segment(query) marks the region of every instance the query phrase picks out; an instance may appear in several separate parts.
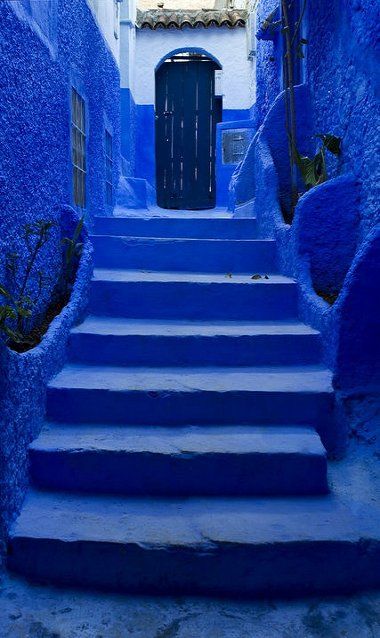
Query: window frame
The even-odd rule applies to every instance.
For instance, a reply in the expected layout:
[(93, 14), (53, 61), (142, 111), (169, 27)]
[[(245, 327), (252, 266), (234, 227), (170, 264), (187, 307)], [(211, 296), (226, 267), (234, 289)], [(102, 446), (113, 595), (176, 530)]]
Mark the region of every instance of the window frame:
[(86, 109), (86, 102), (84, 97), (76, 87), (72, 84), (71, 89), (71, 153), (72, 175), (72, 192), (74, 205), (83, 210), (86, 209), (87, 203), (87, 132)]

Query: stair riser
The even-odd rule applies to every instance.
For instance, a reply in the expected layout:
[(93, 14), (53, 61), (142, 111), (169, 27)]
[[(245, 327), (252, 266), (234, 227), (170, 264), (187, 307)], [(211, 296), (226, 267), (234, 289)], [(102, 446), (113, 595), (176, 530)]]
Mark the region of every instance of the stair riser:
[(57, 388), (52, 387), (48, 389), (47, 404), (47, 415), (49, 420), (63, 422), (162, 425), (173, 426), (177, 425), (228, 424), (307, 424), (312, 425), (328, 423), (328, 415), (332, 408), (332, 394), (326, 393), (255, 391), (233, 391), (229, 392), (205, 391), (133, 391), (116, 391), (95, 389)]
[(380, 585), (380, 543), (372, 540), (370, 548), (361, 542), (339, 541), (320, 541), (278, 542), (249, 545), (243, 543), (208, 543), (206, 538), (202, 545), (182, 548), (178, 545), (158, 547), (133, 543), (124, 544), (101, 542), (73, 541), (38, 538), (14, 537), (11, 542), (8, 564), (11, 570), (44, 582), (57, 583), (61, 585), (93, 587), (120, 592), (166, 594), (253, 596), (260, 597), (283, 596), (288, 597), (315, 594), (343, 594)]
[(217, 453), (207, 454), (184, 453), (175, 455), (152, 453), (138, 453), (99, 451), (48, 451), (31, 449), (30, 454), (31, 478), (35, 485), (43, 489), (67, 490), (140, 496), (179, 496), (202, 495), (208, 496), (285, 495), (311, 495), (327, 493), (326, 460), (322, 455), (297, 453), (289, 454), (264, 453), (238, 454)]
[(220, 239), (255, 239), (257, 232), (256, 219), (233, 220), (229, 219), (187, 219), (175, 218), (171, 219), (165, 218), (148, 219), (124, 218), (113, 218), (101, 219), (97, 218), (93, 234), (138, 237), (156, 237)]
[(275, 254), (275, 243), (271, 241), (216, 241), (172, 240), (129, 238), (99, 236), (92, 238), (95, 249), (95, 266), (105, 268), (145, 269), (161, 271), (241, 273), (272, 273), (276, 271)]
[(73, 333), (70, 337), (68, 352), (69, 362), (101, 365), (130, 366), (146, 365), (150, 367), (214, 365), (252, 366), (269, 365), (298, 365), (318, 363), (321, 356), (319, 335), (278, 335), (238, 336), (234, 337), (224, 336), (205, 337), (201, 336), (173, 337), (142, 335), (123, 336)]
[(138, 318), (174, 319), (179, 318), (187, 319), (262, 320), (270, 320), (295, 318), (297, 302), (297, 285), (278, 283), (225, 284), (181, 282), (113, 282), (95, 279), (92, 283), (89, 312), (94, 314)]

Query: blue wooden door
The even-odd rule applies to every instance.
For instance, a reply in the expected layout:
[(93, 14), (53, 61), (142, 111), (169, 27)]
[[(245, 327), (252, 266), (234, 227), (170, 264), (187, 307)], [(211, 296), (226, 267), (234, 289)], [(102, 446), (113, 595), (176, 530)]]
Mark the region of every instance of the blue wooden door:
[(217, 101), (214, 96), (215, 63), (207, 59), (187, 60), (172, 58), (160, 67), (156, 75), (156, 130), (157, 202), (160, 207), (170, 209), (206, 209), (215, 207), (215, 158), (216, 124), (219, 119), (219, 111)]

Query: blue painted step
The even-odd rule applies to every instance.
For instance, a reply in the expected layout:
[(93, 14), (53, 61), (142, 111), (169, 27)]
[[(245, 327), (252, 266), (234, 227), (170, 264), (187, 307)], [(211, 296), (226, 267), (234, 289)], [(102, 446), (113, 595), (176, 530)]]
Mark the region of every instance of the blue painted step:
[(278, 495), (321, 494), (327, 492), (326, 453), (314, 429), (297, 427), (264, 427), (236, 426), (167, 428), (150, 426), (132, 427), (105, 425), (70, 426), (49, 424), (30, 447), (30, 462), (32, 482), (44, 489), (66, 490), (135, 495), (177, 496), (184, 495)]
[(92, 234), (137, 237), (176, 237), (214, 239), (255, 239), (257, 232), (256, 219), (235, 219), (223, 217), (204, 217), (198, 216), (192, 218), (184, 216), (180, 217), (96, 217)]
[(189, 239), (125, 237), (93, 236), (92, 240), (95, 248), (95, 266), (102, 268), (123, 268), (135, 270), (143, 269), (147, 270), (193, 272), (249, 273), (253, 275), (258, 269), (267, 273), (272, 273), (276, 271), (275, 241), (271, 240), (245, 240)]
[(93, 315), (70, 333), (69, 362), (49, 385), (47, 395), (47, 427), (30, 447), (31, 478), (42, 491), (30, 493), (12, 533), (8, 566), (28, 576), (62, 584), (102, 587), (121, 591), (226, 595), (286, 595), (346, 591), (379, 582), (379, 534), (327, 495), (326, 458), (322, 443), (330, 448), (334, 435), (332, 374), (321, 366), (319, 333), (297, 322), (297, 286), (293, 280), (268, 272), (274, 268), (273, 242), (256, 241), (256, 220), (182, 216), (177, 217), (98, 219), (95, 224), (97, 268), (92, 282), (90, 308)]
[(92, 314), (138, 318), (173, 319), (173, 318), (206, 320), (211, 319), (236, 320), (270, 320), (295, 318), (297, 310), (297, 286), (293, 280), (279, 275), (270, 275), (268, 279), (264, 278), (257, 280), (245, 275), (229, 276), (217, 274), (171, 273), (159, 272), (96, 269), (92, 284), (89, 310)]
[(329, 428), (329, 419), (332, 408), (333, 396), (330, 373), (324, 369), (306, 366), (282, 368), (127, 368), (68, 365), (49, 384), (47, 400), (48, 420), (66, 422), (161, 425), (165, 426), (215, 424), (313, 424), (322, 430)]
[(265, 596), (289, 596), (328, 593), (340, 594), (380, 585), (380, 538), (376, 512), (369, 510), (355, 514), (332, 497), (293, 498), (193, 498), (181, 499), (125, 498), (118, 496), (80, 495), (63, 493), (33, 492), (28, 495), (10, 538), (9, 567), (31, 578), (72, 586), (76, 585), (139, 593)]
[(162, 367), (166, 366), (229, 365), (239, 366), (315, 364), (321, 361), (321, 351), (320, 336), (318, 332), (299, 322), (264, 322), (260, 323), (230, 322), (152, 321), (90, 316), (83, 323), (72, 330), (69, 341), (68, 358), (70, 362), (100, 365), (131, 366), (144, 365)]

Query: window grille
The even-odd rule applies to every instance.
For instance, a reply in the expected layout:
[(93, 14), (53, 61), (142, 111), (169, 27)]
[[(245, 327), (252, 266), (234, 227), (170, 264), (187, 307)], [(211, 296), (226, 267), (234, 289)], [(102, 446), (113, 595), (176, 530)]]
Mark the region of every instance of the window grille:
[(107, 205), (112, 206), (113, 202), (113, 141), (111, 133), (107, 129), (105, 132), (105, 143), (106, 181), (106, 201)]
[(73, 177), (73, 188), (74, 204), (82, 208), (86, 208), (86, 143), (85, 120), (85, 104), (84, 100), (74, 88), (72, 88), (72, 101), (71, 110), (72, 124), (71, 128), (72, 136), (72, 155)]

